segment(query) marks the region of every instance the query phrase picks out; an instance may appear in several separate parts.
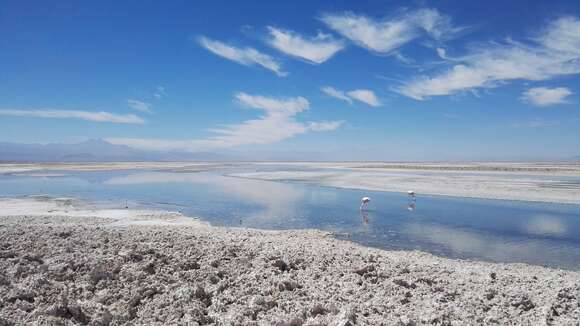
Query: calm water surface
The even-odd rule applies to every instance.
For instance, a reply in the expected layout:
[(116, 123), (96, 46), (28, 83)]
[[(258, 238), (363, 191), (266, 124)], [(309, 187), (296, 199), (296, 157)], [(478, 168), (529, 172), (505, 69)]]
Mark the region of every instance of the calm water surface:
[[(312, 185), (252, 180), (225, 176), (230, 172), (240, 172), (239, 167), (229, 170), (195, 173), (179, 173), (152, 171), (99, 171), (93, 172), (49, 171), (63, 175), (49, 177), (18, 175), (0, 175), (0, 196), (17, 196), (43, 193), (53, 196), (72, 196), (88, 200), (104, 207), (124, 207), (127, 200), (130, 208), (156, 208), (180, 211), (187, 215), (199, 217), (215, 225), (240, 226), (271, 229), (313, 228), (349, 234), (348, 239), (366, 245), (388, 249), (417, 249), (449, 257), (505, 262), (521, 262), (580, 270), (580, 205), (568, 205), (492, 200), (466, 199), (452, 197), (419, 195), (415, 204), (404, 194), (329, 188)], [(372, 200), (369, 210), (363, 213), (359, 212), (359, 201), (362, 196), (370, 196)], [(261, 169), (276, 169), (276, 167), (262, 167)]]

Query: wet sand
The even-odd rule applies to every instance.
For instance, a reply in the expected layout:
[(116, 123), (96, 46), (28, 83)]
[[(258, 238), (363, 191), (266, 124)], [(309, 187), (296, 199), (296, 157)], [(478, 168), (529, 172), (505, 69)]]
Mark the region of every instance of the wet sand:
[(520, 264), (501, 264), (447, 259), (420, 252), (398, 252), (373, 249), (334, 239), (326, 233), (317, 231), (265, 231), (237, 228), (217, 228), (171, 212), (119, 210), (94, 210), (70, 198), (38, 198), (0, 199), (0, 325), (20, 324), (159, 325), (170, 324), (193, 325), (467, 325), (493, 324), (506, 325), (576, 325), (580, 317), (580, 273)]

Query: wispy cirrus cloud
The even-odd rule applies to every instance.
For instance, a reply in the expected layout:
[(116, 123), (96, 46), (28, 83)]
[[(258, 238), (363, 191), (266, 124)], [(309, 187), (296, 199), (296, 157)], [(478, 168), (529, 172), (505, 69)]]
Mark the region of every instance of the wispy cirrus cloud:
[(281, 63), (272, 57), (266, 54), (264, 54), (255, 49), (250, 47), (242, 48), (235, 47), (222, 42), (210, 39), (202, 36), (197, 39), (200, 45), (209, 51), (217, 55), (243, 65), (248, 66), (259, 65), (269, 70), (282, 77), (287, 75), (287, 72), (283, 71)]
[(292, 31), (280, 29), (269, 26), (268, 29), (270, 36), (267, 41), (269, 45), (286, 54), (305, 60), (310, 63), (317, 64), (325, 62), (346, 46), (343, 41), (334, 39), (330, 34), (319, 33), (314, 37), (305, 37)]
[(167, 97), (166, 87), (160, 85), (158, 86), (156, 86), (154, 91), (153, 92), (153, 97), (155, 97), (157, 99), (161, 99)]
[(560, 121), (552, 120), (545, 120), (540, 118), (536, 118), (531, 120), (525, 121), (515, 122), (511, 124), (511, 127), (518, 128), (542, 128), (558, 126), (562, 123)]
[(382, 105), (381, 101), (378, 98), (373, 91), (365, 89), (358, 89), (345, 92), (341, 91), (330, 86), (326, 86), (321, 88), (322, 91), (329, 96), (348, 102), (350, 105), (355, 100), (362, 102), (370, 106), (377, 107)]
[(378, 98), (376, 96), (373, 91), (364, 89), (358, 89), (356, 90), (348, 91), (347, 94), (350, 97), (354, 99), (367, 104), (374, 107), (377, 107), (382, 105)]
[(378, 20), (363, 15), (359, 15), (349, 12), (334, 14), (325, 14), (320, 18), (327, 26), (360, 46), (377, 53), (384, 54), (390, 54), (395, 50), (404, 45), (422, 36), (428, 36), (437, 40), (442, 40), (450, 38), (463, 29), (452, 26), (450, 18), (434, 9), (420, 9), (420, 10), (404, 12), (392, 17)]
[(125, 124), (144, 124), (145, 120), (133, 114), (117, 114), (101, 111), (95, 112), (75, 110), (56, 110), (52, 109), (30, 110), (24, 110), (4, 109), (0, 111), (0, 115), (7, 116), (41, 118), (58, 119), (76, 119), (97, 122), (105, 122)]
[(208, 130), (212, 135), (206, 138), (189, 140), (146, 139), (130, 138), (108, 138), (107, 141), (116, 144), (122, 144), (139, 149), (154, 150), (181, 150), (194, 152), (235, 147), (245, 145), (272, 144), (304, 133), (330, 131), (339, 128), (345, 122), (341, 121), (314, 121), (301, 122), (296, 119), (297, 115), (309, 109), (311, 104), (305, 97), (278, 98), (249, 94), (241, 92), (234, 95), (235, 100), (243, 106), (261, 111), (262, 115), (255, 119), (247, 120), (237, 124), (228, 125), (218, 128), (213, 128)]
[(333, 121), (311, 122), (307, 122), (308, 130), (313, 131), (319, 132), (324, 131), (332, 131), (340, 128), (344, 123), (343, 119), (339, 121)]
[(558, 104), (566, 103), (566, 98), (573, 93), (567, 88), (563, 87), (550, 88), (542, 87), (535, 87), (527, 90), (523, 93), (521, 99), (526, 102), (538, 106), (548, 106)]
[[(513, 80), (526, 80), (535, 81), (546, 80), (559, 76), (576, 74), (580, 73), (580, 21), (575, 17), (564, 17), (553, 21), (545, 27), (541, 33), (526, 43), (518, 42), (509, 39), (500, 43), (493, 43), (472, 47), (470, 52), (462, 57), (454, 58), (449, 61), (454, 66), (432, 76), (419, 76), (394, 89), (401, 94), (417, 100), (423, 100), (431, 96), (443, 96), (465, 91), (481, 88), (491, 88)], [(450, 59), (445, 52), (439, 51), (442, 58)]]
[(329, 86), (325, 86), (321, 88), (322, 92), (329, 96), (345, 101), (351, 104), (353, 100), (342, 91), (338, 90), (333, 87)]
[(131, 99), (127, 99), (127, 103), (129, 107), (135, 110), (146, 113), (152, 113), (152, 105), (149, 103), (137, 100)]

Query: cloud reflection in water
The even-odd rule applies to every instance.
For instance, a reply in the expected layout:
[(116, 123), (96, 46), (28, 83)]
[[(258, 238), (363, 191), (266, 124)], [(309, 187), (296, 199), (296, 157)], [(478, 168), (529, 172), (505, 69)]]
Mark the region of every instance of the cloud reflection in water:
[[(110, 185), (128, 185), (151, 184), (182, 183), (201, 185), (217, 190), (227, 196), (233, 196), (260, 207), (259, 209), (248, 216), (244, 216), (243, 224), (257, 225), (274, 223), (289, 223), (298, 228), (305, 222), (299, 219), (300, 214), (296, 211), (297, 207), (296, 203), (305, 197), (305, 193), (301, 188), (288, 184), (276, 182), (255, 180), (210, 174), (196, 173), (142, 172), (116, 177), (106, 180), (103, 184)], [(289, 216), (293, 217), (292, 221), (288, 221)]]
[(550, 236), (564, 236), (567, 232), (567, 226), (562, 220), (555, 217), (544, 215), (540, 215), (532, 218), (523, 226), (523, 231), (529, 234), (535, 235)]
[(470, 231), (443, 226), (412, 223), (405, 226), (401, 232), (420, 242), (426, 242), (431, 246), (435, 245), (452, 252), (454, 257), (479, 257), (500, 262), (525, 262), (543, 265), (546, 257), (550, 257), (551, 263), (566, 267), (573, 257), (577, 256), (579, 248), (575, 246), (564, 246), (554, 243), (549, 239), (535, 239), (531, 238), (514, 240), (510, 237), (506, 238), (493, 234)]

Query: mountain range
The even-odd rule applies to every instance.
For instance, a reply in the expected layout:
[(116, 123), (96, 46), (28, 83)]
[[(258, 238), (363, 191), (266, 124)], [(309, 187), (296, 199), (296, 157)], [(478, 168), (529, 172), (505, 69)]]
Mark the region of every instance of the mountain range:
[(213, 153), (195, 153), (171, 151), (162, 152), (138, 150), (124, 145), (116, 145), (100, 139), (95, 139), (73, 144), (58, 143), (40, 144), (0, 143), (0, 161), (9, 162), (99, 162), (122, 161), (212, 161), (227, 160), (230, 158), (225, 155)]
[[(344, 156), (333, 152), (283, 151), (261, 150), (252, 151), (246, 150), (230, 150), (226, 152), (198, 152), (194, 153), (182, 151), (149, 151), (135, 149), (125, 145), (116, 145), (101, 139), (93, 139), (77, 143), (64, 143), (32, 144), (0, 142), (0, 162), (126, 162), (149, 161), (159, 162), (182, 161), (341, 161), (345, 160)], [(580, 156), (553, 160), (534, 158), (515, 158), (510, 161), (533, 162), (548, 162), (552, 161), (565, 162), (580, 162)], [(369, 157), (359, 156), (358, 161), (376, 160)], [(501, 161), (490, 158), (477, 161)], [(390, 161), (385, 157), (382, 161)]]

